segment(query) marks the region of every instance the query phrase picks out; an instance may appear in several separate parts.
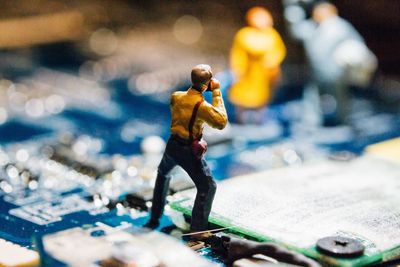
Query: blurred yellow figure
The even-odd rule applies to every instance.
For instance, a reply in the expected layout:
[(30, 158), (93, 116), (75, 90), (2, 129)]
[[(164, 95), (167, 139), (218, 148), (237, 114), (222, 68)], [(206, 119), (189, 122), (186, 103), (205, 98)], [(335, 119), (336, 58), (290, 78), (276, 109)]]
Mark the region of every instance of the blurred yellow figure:
[(230, 57), (231, 68), (236, 78), (236, 82), (230, 90), (229, 95), (230, 101), (240, 109), (259, 109), (269, 103), (272, 93), (271, 88), (279, 78), (280, 74), (280, 65), (286, 54), (286, 48), (279, 34), (273, 27), (273, 19), (270, 13), (265, 8), (259, 7), (253, 7), (247, 12), (246, 17), (248, 26), (241, 29), (235, 36)]

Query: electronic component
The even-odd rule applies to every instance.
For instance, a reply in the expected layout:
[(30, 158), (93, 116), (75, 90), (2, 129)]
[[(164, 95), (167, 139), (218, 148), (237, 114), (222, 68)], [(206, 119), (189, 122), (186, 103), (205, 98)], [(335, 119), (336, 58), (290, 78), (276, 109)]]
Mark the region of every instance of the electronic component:
[(38, 253), (32, 250), (25, 248), (13, 243), (0, 238), (0, 267), (34, 267), (39, 265), (39, 257)]
[(73, 150), (63, 147), (59, 146), (57, 147), (45, 147), (46, 151), (50, 159), (60, 163), (61, 164), (69, 166), (73, 169), (82, 174), (96, 179), (103, 175), (107, 174), (112, 172), (112, 165), (108, 162), (103, 167), (95, 162), (91, 162), (87, 159), (84, 161), (79, 159), (79, 155), (74, 155)]
[(270, 243), (257, 242), (231, 235), (222, 233), (218, 233), (205, 240), (215, 250), (217, 250), (226, 255), (226, 261), (229, 265), (241, 259), (248, 258), (250, 259), (254, 257), (262, 256), (271, 262), (276, 262), (288, 263), (300, 266), (315, 267), (320, 267), (321, 265), (309, 258), (297, 252), (288, 250), (285, 247)]
[(125, 201), (126, 205), (133, 208), (137, 208), (142, 210), (146, 210), (148, 209), (152, 199), (153, 195), (153, 190), (151, 189), (144, 190), (129, 194), (125, 197)]
[(117, 266), (127, 266), (150, 267), (163, 266), (184, 267), (188, 266), (201, 267), (210, 267), (216, 265), (203, 259), (178, 241), (164, 234), (153, 231), (143, 231), (133, 227), (129, 223), (124, 223), (116, 227), (112, 227), (102, 223), (97, 223), (93, 226), (84, 228), (73, 228), (58, 232), (46, 235), (41, 240), (44, 250), (50, 257), (68, 265), (81, 266), (102, 266), (106, 267)]
[(35, 223), (39, 225), (44, 225), (62, 220), (62, 216), (63, 216), (81, 211), (86, 211), (94, 215), (108, 211), (108, 208), (97, 207), (92, 203), (88, 202), (81, 197), (75, 194), (74, 194), (61, 198), (57, 201), (46, 201), (40, 202), (14, 209), (9, 210), (10, 214), (31, 222)]
[[(218, 193), (209, 222), (225, 227), (229, 227), (245, 235), (262, 240), (272, 240), (284, 244), (305, 254), (327, 262), (332, 265), (361, 265), (375, 262), (379, 258), (389, 260), (395, 256), (400, 243), (400, 235), (398, 229), (400, 210), (398, 206), (399, 199), (398, 194), (400, 168), (397, 164), (371, 156), (365, 156), (349, 162), (334, 162), (328, 161), (316, 164), (311, 164), (301, 167), (284, 168), (235, 178), (221, 182), (218, 187)], [(324, 256), (316, 252), (315, 247), (318, 240), (330, 236), (340, 236), (356, 239), (366, 247), (363, 256), (350, 259), (346, 259)], [(182, 197), (172, 204), (172, 208), (190, 214), (194, 195), (193, 191), (178, 194)]]

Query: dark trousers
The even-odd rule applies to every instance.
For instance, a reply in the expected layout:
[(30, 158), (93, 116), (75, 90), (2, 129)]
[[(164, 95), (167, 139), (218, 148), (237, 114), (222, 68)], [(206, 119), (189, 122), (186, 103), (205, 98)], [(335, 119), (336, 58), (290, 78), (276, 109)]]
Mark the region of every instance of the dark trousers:
[(151, 214), (151, 220), (158, 221), (163, 213), (170, 180), (168, 173), (177, 165), (181, 166), (186, 171), (193, 181), (197, 189), (197, 192), (192, 212), (191, 227), (191, 231), (199, 231), (206, 230), (208, 226), (208, 217), (210, 213), (212, 204), (216, 190), (216, 184), (211, 174), (209, 167), (204, 159), (198, 159), (193, 156), (190, 145), (178, 141), (171, 137), (168, 141), (163, 157), (158, 168), (158, 173), (154, 190)]

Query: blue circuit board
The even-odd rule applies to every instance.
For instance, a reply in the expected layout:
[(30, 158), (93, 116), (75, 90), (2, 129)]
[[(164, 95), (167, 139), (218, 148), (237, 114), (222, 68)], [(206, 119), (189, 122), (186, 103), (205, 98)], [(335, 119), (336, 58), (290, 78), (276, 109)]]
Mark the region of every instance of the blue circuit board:
[[(112, 80), (104, 84), (107, 93), (110, 97), (104, 105), (84, 107), (68, 105), (59, 113), (32, 119), (23, 114), (12, 115), (6, 123), (0, 125), (0, 143), (3, 155), (8, 155), (9, 159), (2, 167), (0, 180), (3, 184), (0, 191), (0, 237), (26, 247), (36, 248), (41, 236), (67, 229), (102, 222), (112, 226), (118, 226), (122, 221), (137, 226), (143, 225), (148, 220), (148, 215), (143, 206), (130, 206), (126, 202), (127, 195), (152, 188), (145, 180), (126, 191), (119, 188), (119, 195), (114, 195), (104, 202), (99, 192), (90, 190), (90, 186), (104, 186), (103, 181), (107, 175), (114, 176), (119, 164), (111, 165), (111, 170), (101, 171), (92, 177), (85, 172), (83, 167), (101, 168), (101, 163), (92, 165), (79, 161), (79, 140), (89, 138), (92, 143), (100, 142), (102, 146), (87, 155), (93, 162), (109, 161), (117, 156), (126, 159), (132, 156), (139, 161), (146, 157), (141, 148), (142, 141), (149, 136), (159, 136), (165, 142), (169, 136), (170, 109), (168, 101), (162, 100), (155, 95), (138, 95), (127, 88), (127, 80)], [(357, 110), (374, 120), (374, 124), (360, 121), (353, 128), (345, 127), (320, 128), (314, 131), (311, 139), (308, 130), (301, 127), (302, 123), (297, 111), (301, 105), (301, 99), (289, 99), (285, 102), (277, 101), (264, 110), (265, 120), (264, 125), (236, 125), (233, 119), (229, 131), (217, 137), (210, 135), (210, 146), (207, 158), (215, 178), (220, 181), (235, 176), (273, 168), (306, 162), (325, 157), (357, 155), (369, 144), (395, 137), (400, 135), (400, 115), (379, 110), (372, 100), (364, 97), (356, 97), (357, 101), (368, 103), (364, 110)], [(47, 174), (46, 165), (36, 166), (44, 160), (57, 164), (57, 171), (77, 175), (77, 178), (66, 185), (48, 185), (39, 183)], [(226, 98), (232, 79), (230, 71), (217, 74), (221, 82), (228, 112), (234, 119), (234, 108)], [(10, 181), (16, 171), (19, 178), (25, 169), (40, 177), (33, 185)], [(219, 257), (205, 247), (198, 253), (219, 263)], [(54, 151), (62, 150), (62, 156), (51, 158), (42, 150), (47, 146), (51, 146)], [(138, 212), (133, 215), (128, 213), (121, 214), (117, 208), (119, 203), (126, 210), (127, 206)], [(172, 220), (165, 215), (159, 230), (173, 226)], [(27, 151), (31, 154), (29, 160), (23, 159), (17, 162), (21, 151)], [(66, 132), (71, 136), (68, 145), (58, 138)], [(172, 88), (166, 94), (176, 90), (185, 90), (189, 85), (178, 88)], [(62, 263), (55, 261), (47, 261), (42, 264), (57, 265)], [(93, 196), (99, 197), (103, 203), (98, 205)], [(78, 75), (72, 72), (67, 74), (77, 79)], [(154, 171), (157, 167), (154, 163), (149, 165)], [(61, 75), (67, 71), (63, 70), (53, 75)], [(129, 173), (130, 168), (125, 166), (125, 172)], [(373, 125), (381, 125), (378, 130)], [(134, 165), (138, 170), (142, 166)]]

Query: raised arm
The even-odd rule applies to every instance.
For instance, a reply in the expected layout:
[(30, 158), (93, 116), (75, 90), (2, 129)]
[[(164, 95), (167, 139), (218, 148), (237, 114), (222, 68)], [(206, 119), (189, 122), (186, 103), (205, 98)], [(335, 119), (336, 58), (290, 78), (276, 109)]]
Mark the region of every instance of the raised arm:
[(200, 106), (199, 110), (199, 114), (200, 118), (213, 128), (219, 129), (223, 129), (226, 125), (228, 120), (227, 113), (225, 108), (224, 103), (220, 89), (220, 85), (217, 79), (212, 79), (210, 87), (212, 91), (212, 104), (205, 102)]

